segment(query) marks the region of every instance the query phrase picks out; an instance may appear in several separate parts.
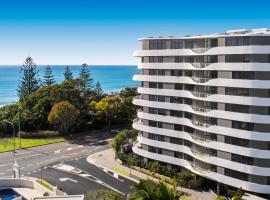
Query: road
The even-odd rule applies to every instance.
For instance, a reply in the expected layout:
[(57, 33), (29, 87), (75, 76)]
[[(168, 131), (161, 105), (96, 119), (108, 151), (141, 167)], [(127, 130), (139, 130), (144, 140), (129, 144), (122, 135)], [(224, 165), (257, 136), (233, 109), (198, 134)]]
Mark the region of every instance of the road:
[[(75, 140), (26, 149), (16, 151), (16, 160), (20, 167), (21, 176), (31, 176), (39, 178), (43, 178), (54, 185), (56, 185), (68, 194), (84, 194), (88, 191), (94, 191), (98, 189), (111, 189), (125, 195), (131, 192), (130, 186), (134, 183), (123, 177), (115, 178), (112, 174), (107, 173), (95, 166), (87, 163), (86, 158), (89, 155), (109, 148), (111, 140), (115, 133), (108, 131), (102, 131), (82, 138), (78, 138)], [(11, 177), (13, 174), (13, 156), (12, 152), (0, 153), (0, 178)], [(60, 163), (79, 168), (82, 171), (88, 175), (84, 176), (64, 171), (51, 167)]]

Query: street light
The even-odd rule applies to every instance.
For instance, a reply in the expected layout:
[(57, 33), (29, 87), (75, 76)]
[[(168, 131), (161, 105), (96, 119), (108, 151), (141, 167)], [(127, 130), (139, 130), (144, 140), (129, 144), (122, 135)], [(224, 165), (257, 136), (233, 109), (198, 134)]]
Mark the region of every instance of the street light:
[(16, 161), (15, 154), (15, 147), (16, 149), (15, 144), (15, 127), (13, 123), (7, 120), (2, 120), (5, 122), (11, 125), (13, 129), (13, 162), (14, 160), (13, 166), (14, 174), (14, 178), (16, 178), (16, 171), (20, 172), (19, 171), (18, 169), (19, 167)]
[(21, 108), (19, 103), (18, 110), (18, 127), (19, 141), (19, 146), (21, 150), (21, 131), (20, 118), (20, 112)]

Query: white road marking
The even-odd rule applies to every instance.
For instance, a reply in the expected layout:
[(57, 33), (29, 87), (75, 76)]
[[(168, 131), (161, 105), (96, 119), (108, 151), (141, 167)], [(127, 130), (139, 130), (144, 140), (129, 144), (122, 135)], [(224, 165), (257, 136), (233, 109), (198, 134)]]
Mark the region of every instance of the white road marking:
[(119, 179), (119, 177), (117, 173), (113, 173), (113, 176), (117, 179)]
[(61, 152), (60, 150), (53, 151), (55, 152), (53, 153), (57, 154)]
[(68, 181), (68, 180), (76, 183), (79, 182), (75, 180), (70, 178), (59, 178), (59, 179), (61, 182)]
[(0, 167), (9, 166), (9, 165), (13, 165), (13, 163), (6, 163), (8, 164), (4, 164), (0, 165)]
[(73, 149), (72, 147), (68, 148), (67, 147), (67, 151), (69, 151)]

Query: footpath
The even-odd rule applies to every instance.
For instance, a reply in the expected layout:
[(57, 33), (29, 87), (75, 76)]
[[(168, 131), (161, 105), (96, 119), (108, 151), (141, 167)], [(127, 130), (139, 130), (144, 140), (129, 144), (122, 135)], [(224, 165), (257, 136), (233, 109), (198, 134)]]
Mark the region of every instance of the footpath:
[[(116, 175), (116, 178), (118, 174), (135, 182), (139, 182), (141, 178), (142, 179), (149, 179), (157, 181), (158, 180), (154, 178), (136, 170), (128, 168), (128, 167), (122, 165), (114, 159), (115, 155), (113, 149), (110, 148), (110, 149), (90, 155), (87, 159), (87, 161), (91, 164), (95, 165), (100, 168), (101, 168), (106, 171), (108, 171)], [(188, 196), (190, 200), (214, 200), (216, 199), (216, 195), (214, 192), (210, 191), (197, 191), (185, 188), (179, 187), (178, 190), (184, 193)], [(130, 176), (130, 172), (131, 170), (131, 174)]]

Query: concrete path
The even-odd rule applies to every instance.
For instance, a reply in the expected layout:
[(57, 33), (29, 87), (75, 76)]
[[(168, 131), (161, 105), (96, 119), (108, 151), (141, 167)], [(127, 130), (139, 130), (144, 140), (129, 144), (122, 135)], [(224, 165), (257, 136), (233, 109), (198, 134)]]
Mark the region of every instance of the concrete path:
[[(93, 154), (87, 157), (88, 162), (106, 170), (110, 171), (116, 174), (120, 174), (133, 181), (137, 182), (141, 179), (150, 179), (158, 181), (156, 180), (158, 179), (153, 178), (135, 170), (122, 165), (114, 159), (115, 155), (113, 149), (110, 148), (110, 149)], [(190, 200), (215, 200), (216, 198), (216, 194), (211, 191), (197, 191), (179, 187), (178, 190), (188, 194)], [(123, 175), (125, 174), (129, 174), (129, 173), (131, 169), (131, 175)]]

